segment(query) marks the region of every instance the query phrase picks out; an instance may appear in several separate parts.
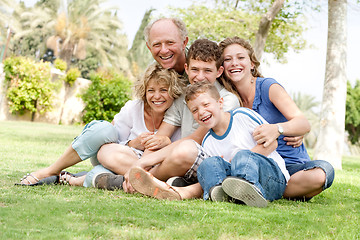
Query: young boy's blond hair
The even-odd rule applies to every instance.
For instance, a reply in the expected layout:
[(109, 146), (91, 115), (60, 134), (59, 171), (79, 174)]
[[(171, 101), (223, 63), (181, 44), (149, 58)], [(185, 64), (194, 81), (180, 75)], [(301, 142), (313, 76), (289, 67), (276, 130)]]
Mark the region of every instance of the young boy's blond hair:
[(187, 103), (195, 98), (200, 94), (203, 93), (207, 93), (216, 100), (218, 100), (220, 99), (220, 95), (217, 89), (213, 84), (205, 82), (196, 82), (186, 87), (185, 94), (185, 99), (186, 103)]

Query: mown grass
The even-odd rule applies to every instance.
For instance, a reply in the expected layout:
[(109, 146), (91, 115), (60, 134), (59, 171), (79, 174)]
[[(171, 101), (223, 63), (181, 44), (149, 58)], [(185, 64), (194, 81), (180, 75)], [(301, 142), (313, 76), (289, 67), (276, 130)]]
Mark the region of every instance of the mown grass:
[[(59, 126), (41, 123), (19, 122), (0, 122), (0, 190), (0, 239), (360, 239), (360, 157), (343, 157), (343, 170), (336, 172), (336, 177), (332, 187), (307, 203), (282, 200), (271, 202), (267, 208), (262, 209), (227, 203), (217, 203), (199, 200), (173, 201), (160, 201), (142, 196), (138, 194), (133, 195), (118, 191), (111, 192), (97, 189), (63, 186), (50, 186), (28, 187), (14, 186), (15, 182), (26, 173), (46, 166), (55, 161), (81, 130), (81, 126)], [(87, 160), (68, 170), (75, 172), (91, 169), (91, 164)]]

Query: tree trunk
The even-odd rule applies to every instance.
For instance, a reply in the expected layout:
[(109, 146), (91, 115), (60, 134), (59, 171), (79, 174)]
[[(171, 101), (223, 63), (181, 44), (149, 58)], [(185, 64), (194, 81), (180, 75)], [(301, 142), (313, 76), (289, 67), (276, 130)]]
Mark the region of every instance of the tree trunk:
[(275, 0), (272, 5), (268, 11), (262, 18), (260, 22), (258, 31), (256, 34), (255, 42), (254, 46), (255, 54), (259, 62), (261, 60), (264, 50), (266, 41), (272, 22), (276, 16), (280, 11), (284, 4), (284, 0)]
[(320, 130), (314, 153), (314, 159), (320, 159), (329, 161), (335, 169), (340, 169), (342, 168), (341, 164), (344, 140), (345, 122), (345, 113), (347, 85), (346, 69), (347, 47), (347, 24), (346, 20), (347, 16), (347, 0), (328, 0), (328, 34), (327, 45), (326, 68), (322, 103), (320, 121)]

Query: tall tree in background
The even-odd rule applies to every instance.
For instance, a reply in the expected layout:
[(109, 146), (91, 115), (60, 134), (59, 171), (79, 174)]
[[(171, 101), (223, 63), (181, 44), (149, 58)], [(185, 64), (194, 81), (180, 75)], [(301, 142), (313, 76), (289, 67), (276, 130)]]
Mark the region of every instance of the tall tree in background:
[(151, 14), (154, 10), (155, 9), (151, 9), (146, 11), (143, 17), (142, 22), (134, 38), (131, 49), (129, 50), (128, 57), (134, 76), (138, 76), (138, 75), (143, 73), (146, 68), (153, 60), (153, 58), (146, 45), (145, 39), (144, 36), (144, 30), (146, 26), (147, 26), (151, 19)]
[(309, 5), (305, 1), (299, 0), (277, 0), (273, 1), (267, 0), (250, 0), (246, 1), (234, 0), (213, 0), (213, 7), (207, 2), (201, 5), (196, 0), (189, 8), (170, 8), (174, 13), (174, 15), (180, 17), (187, 25), (190, 41), (194, 41), (198, 38), (207, 38), (217, 42), (222, 40), (227, 37), (236, 35), (250, 41), (260, 56), (264, 52), (271, 53), (274, 58), (280, 62), (286, 62), (285, 55), (290, 49), (297, 52), (305, 47), (306, 43), (302, 35), (306, 29), (303, 16), (305, 6)]
[(346, 73), (347, 43), (347, 0), (328, 0), (328, 32), (327, 45), (326, 68), (322, 103), (320, 121), (320, 130), (314, 154), (314, 159), (323, 159), (328, 161), (333, 165), (335, 169), (342, 169), (341, 162), (344, 142), (345, 120), (345, 111), (347, 79)]
[(262, 57), (262, 55), (264, 51), (265, 45), (272, 23), (277, 15), (280, 11), (284, 4), (284, 0), (275, 0), (265, 15), (261, 18), (257, 33), (256, 32), (254, 48), (256, 57), (260, 61)]

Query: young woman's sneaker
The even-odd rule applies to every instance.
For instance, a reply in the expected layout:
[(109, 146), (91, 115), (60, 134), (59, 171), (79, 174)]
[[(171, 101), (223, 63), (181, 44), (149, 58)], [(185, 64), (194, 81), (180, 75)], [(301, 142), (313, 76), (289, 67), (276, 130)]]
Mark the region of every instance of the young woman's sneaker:
[(258, 188), (257, 188), (252, 184), (245, 180), (240, 178), (230, 176), (226, 178), (225, 178), (222, 184), (222, 188), (226, 194), (230, 196), (231, 198), (236, 199), (241, 201), (247, 205), (255, 207), (266, 207), (268, 203), (261, 193)]

